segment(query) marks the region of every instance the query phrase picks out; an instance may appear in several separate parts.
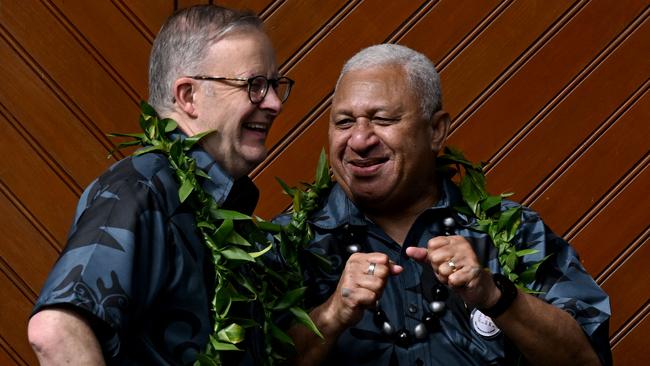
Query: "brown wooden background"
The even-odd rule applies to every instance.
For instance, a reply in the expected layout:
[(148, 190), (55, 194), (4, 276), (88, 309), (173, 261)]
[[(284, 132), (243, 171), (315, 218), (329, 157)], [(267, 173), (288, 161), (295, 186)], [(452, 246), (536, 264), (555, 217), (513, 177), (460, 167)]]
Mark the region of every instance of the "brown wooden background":
[[(288, 205), (273, 177), (278, 176), (293, 184), (311, 179), (318, 152), (326, 142), (326, 124), (332, 88), (344, 60), (364, 46), (384, 42), (399, 42), (426, 53), (438, 66), (442, 78), (445, 108), (454, 117), (450, 143), (464, 150), (471, 159), (487, 161), (491, 190), (516, 192), (515, 198), (539, 211), (553, 229), (575, 244), (587, 268), (612, 297), (611, 341), (617, 365), (650, 364), (647, 347), (650, 334), (649, 196), (650, 97), (648, 92), (650, 69), (650, 8), (648, 0), (503, 0), (380, 1), (376, 0), (232, 0), (219, 3), (259, 12), (275, 45), (282, 71), (298, 82), (268, 140), (272, 154), (252, 174), (263, 195), (257, 214), (268, 218)], [(146, 97), (147, 58), (153, 38), (163, 20), (175, 9), (187, 6), (194, 1), (150, 0), (0, 0), (0, 160), (0, 365), (33, 365), (37, 363), (26, 340), (27, 315), (47, 274), (63, 245), (77, 199), (85, 186), (115, 160), (105, 158), (112, 145), (105, 133), (137, 131), (138, 102)]]

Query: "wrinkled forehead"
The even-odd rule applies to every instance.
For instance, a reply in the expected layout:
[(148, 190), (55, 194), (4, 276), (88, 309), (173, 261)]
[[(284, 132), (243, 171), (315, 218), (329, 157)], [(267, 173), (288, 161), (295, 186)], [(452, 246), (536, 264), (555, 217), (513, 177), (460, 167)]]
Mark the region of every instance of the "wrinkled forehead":
[(333, 111), (347, 110), (353, 108), (370, 108), (409, 107), (416, 103), (416, 96), (410, 85), (404, 68), (400, 65), (389, 64), (349, 70), (340, 79), (333, 97)]

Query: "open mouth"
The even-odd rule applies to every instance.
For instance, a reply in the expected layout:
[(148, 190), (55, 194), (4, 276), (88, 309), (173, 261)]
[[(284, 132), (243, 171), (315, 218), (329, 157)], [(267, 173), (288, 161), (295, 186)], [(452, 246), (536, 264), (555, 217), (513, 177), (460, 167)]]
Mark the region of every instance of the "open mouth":
[(350, 164), (360, 168), (365, 168), (384, 163), (388, 160), (388, 158), (380, 157), (377, 157), (373, 158), (351, 159), (347, 161)]
[(270, 127), (270, 123), (249, 122), (244, 124), (243, 123), (243, 128), (253, 131), (261, 133), (267, 133)]

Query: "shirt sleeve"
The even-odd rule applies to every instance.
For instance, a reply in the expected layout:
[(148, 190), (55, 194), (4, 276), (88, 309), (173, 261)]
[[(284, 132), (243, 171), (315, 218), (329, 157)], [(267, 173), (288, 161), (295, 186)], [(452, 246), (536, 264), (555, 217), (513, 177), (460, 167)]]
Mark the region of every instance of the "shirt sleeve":
[(34, 308), (34, 313), (48, 307), (65, 307), (76, 311), (87, 318), (108, 357), (113, 356), (119, 347), (117, 335), (129, 322), (134, 293), (151, 293), (156, 290), (143, 288), (149, 282), (137, 277), (143, 274), (147, 277), (161, 276), (160, 267), (150, 264), (161, 257), (163, 245), (151, 245), (164, 239), (163, 220), (154, 196), (146, 183), (138, 179), (116, 179), (107, 183), (101, 178), (86, 189), (79, 202), (76, 217), (64, 249), (49, 275)]
[(551, 231), (542, 221), (537, 213), (527, 209), (523, 210), (522, 230), (522, 241), (526, 246), (539, 250), (536, 254), (525, 257), (524, 261), (530, 264), (543, 258), (549, 256), (539, 268), (533, 288), (541, 292), (540, 297), (551, 304), (570, 313), (576, 320), (583, 330), (604, 365), (612, 365), (611, 350), (608, 339), (609, 321), (611, 313), (609, 297), (597, 284), (587, 272), (581, 263), (577, 253), (571, 245)]

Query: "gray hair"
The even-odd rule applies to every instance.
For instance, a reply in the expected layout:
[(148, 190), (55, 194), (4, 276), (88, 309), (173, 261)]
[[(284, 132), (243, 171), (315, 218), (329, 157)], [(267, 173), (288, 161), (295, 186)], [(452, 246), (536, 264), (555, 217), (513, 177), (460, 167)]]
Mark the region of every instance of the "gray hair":
[(148, 102), (160, 113), (171, 110), (173, 103), (173, 93), (172, 86), (176, 79), (182, 76), (199, 73), (207, 51), (210, 46), (230, 33), (244, 29), (254, 29), (262, 31), (262, 22), (253, 12), (233, 10), (213, 5), (200, 5), (187, 8), (177, 12), (167, 19), (154, 41), (149, 62), (149, 97)]
[(439, 76), (432, 61), (423, 54), (404, 46), (395, 44), (380, 44), (368, 47), (360, 51), (347, 61), (344, 65), (336, 85), (337, 89), (343, 76), (350, 71), (381, 66), (394, 65), (401, 66), (407, 74), (409, 85), (419, 99), (422, 114), (425, 118), (429, 118), (436, 112), (442, 108), (442, 97)]

